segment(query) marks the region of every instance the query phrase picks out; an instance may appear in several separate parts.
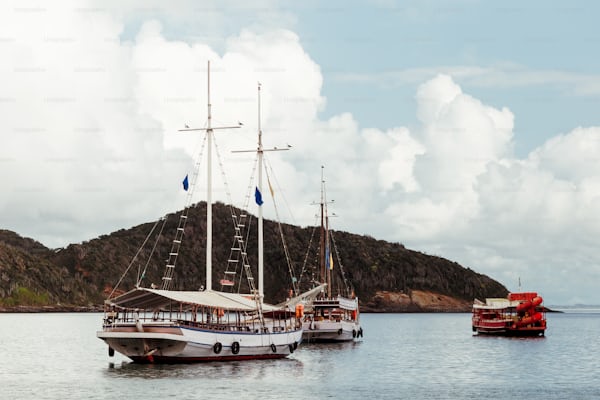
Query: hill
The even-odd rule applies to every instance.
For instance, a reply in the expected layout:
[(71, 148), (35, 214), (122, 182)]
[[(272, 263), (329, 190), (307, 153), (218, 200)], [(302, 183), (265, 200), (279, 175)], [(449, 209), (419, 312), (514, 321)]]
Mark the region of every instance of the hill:
[[(361, 300), (362, 310), (375, 312), (468, 311), (474, 298), (505, 297), (508, 291), (503, 285), (486, 276), (442, 258), (407, 249), (403, 245), (335, 230), (334, 235), (337, 250), (343, 263), (335, 262), (334, 274), (340, 285), (342, 269), (347, 282)], [(152, 222), (117, 231), (83, 243), (70, 245), (63, 249), (52, 250), (35, 241), (5, 230), (0, 230), (0, 306), (7, 310), (17, 306), (40, 307), (44, 306), (71, 307), (98, 307), (114, 287), (155, 224)], [(206, 204), (202, 202), (191, 207), (175, 274), (174, 288), (196, 290), (205, 285), (205, 218)], [(173, 237), (181, 212), (167, 215), (165, 221), (158, 221), (153, 232), (164, 231), (159, 238), (154, 233), (118, 288), (124, 290), (133, 287), (144, 269), (143, 285), (160, 284)], [(272, 303), (285, 300), (291, 286), (291, 279), (277, 223), (265, 220), (265, 298)], [(308, 244), (318, 242), (314, 237), (314, 227), (300, 227), (283, 224), (282, 228), (295, 276), (305, 283), (316, 274), (316, 250), (307, 254)], [(213, 208), (213, 287), (217, 288), (229, 255), (233, 234), (230, 207), (217, 203)], [(256, 248), (254, 236), (248, 238), (248, 248)], [(249, 252), (250, 265), (256, 265), (256, 255)], [(156, 239), (156, 252), (150, 254)]]
[(87, 296), (91, 292), (89, 283), (71, 273), (68, 268), (54, 264), (54, 252), (41, 244), (29, 238), (23, 238), (13, 232), (0, 229), (0, 308), (7, 308), (18, 307), (25, 310), (29, 307), (51, 306), (55, 309), (60, 309), (64, 305), (73, 310), (80, 305), (91, 305)]

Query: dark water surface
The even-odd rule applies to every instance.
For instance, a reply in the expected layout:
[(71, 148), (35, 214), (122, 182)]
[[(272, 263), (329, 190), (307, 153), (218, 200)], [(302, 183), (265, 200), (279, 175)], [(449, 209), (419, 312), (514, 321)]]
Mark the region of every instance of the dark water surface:
[(469, 314), (362, 314), (361, 319), (365, 334), (362, 342), (337, 345), (303, 345), (289, 358), (280, 360), (182, 365), (135, 365), (118, 355), (109, 359), (106, 345), (94, 336), (101, 323), (102, 314), (0, 314), (0, 346), (3, 356), (0, 362), (0, 399), (7, 399), (229, 399), (391, 399), (600, 399), (600, 313), (548, 314), (548, 330), (545, 338), (522, 339), (479, 337), (472, 334)]

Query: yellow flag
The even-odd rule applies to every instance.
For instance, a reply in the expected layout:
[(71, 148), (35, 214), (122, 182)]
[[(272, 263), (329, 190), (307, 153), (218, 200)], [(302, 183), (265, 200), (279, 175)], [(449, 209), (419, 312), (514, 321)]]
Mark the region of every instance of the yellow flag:
[(267, 176), (268, 186), (269, 184), (269, 189), (271, 193), (272, 197), (274, 197), (274, 191), (271, 184), (270, 180)]

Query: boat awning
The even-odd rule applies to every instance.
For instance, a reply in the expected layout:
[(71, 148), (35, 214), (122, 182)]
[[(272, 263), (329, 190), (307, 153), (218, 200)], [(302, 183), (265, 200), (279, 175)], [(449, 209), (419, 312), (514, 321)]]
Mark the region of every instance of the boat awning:
[(338, 300), (340, 307), (340, 308), (348, 310), (356, 310), (358, 307), (358, 303), (356, 299), (350, 299), (340, 296), (338, 296)]
[(485, 303), (478, 300), (474, 303), (473, 308), (478, 309), (484, 309), (495, 310), (506, 309), (511, 307), (515, 307), (520, 303), (517, 301), (510, 301), (505, 298), (487, 298)]
[(325, 290), (327, 284), (321, 284), (317, 286), (305, 292), (304, 292), (297, 296), (290, 299), (283, 303), (280, 303), (279, 306), (284, 307), (288, 307), (291, 309), (295, 308), (296, 304), (303, 303), (311, 304), (314, 299), (321, 293)]
[(319, 299), (315, 299), (312, 305), (316, 308), (326, 308), (324, 309), (333, 308), (337, 308), (346, 310), (353, 311), (358, 309), (358, 304), (357, 299), (350, 299), (340, 296), (335, 298)]
[[(109, 299), (105, 301), (106, 304), (124, 308), (154, 310), (168, 305), (173, 302), (191, 305), (218, 308), (235, 311), (246, 311), (251, 312), (257, 309), (255, 301), (241, 294), (220, 292), (216, 291), (175, 291), (144, 288), (136, 288), (115, 298)], [(263, 304), (262, 311), (273, 311), (278, 310), (281, 308), (267, 304)]]

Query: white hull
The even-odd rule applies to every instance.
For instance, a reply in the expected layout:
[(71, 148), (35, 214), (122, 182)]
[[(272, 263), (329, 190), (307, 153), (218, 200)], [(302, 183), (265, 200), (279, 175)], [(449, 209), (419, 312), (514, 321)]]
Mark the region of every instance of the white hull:
[(303, 341), (310, 342), (341, 342), (354, 340), (362, 336), (362, 329), (357, 321), (334, 321), (324, 320), (322, 321), (305, 321), (303, 324), (303, 333), (302, 335)]
[(265, 359), (286, 357), (296, 349), (302, 338), (302, 330), (262, 333), (235, 331), (220, 331), (172, 325), (160, 325), (144, 324), (143, 326), (117, 327), (107, 327), (102, 331), (97, 332), (97, 336), (104, 341), (113, 349), (137, 362), (181, 363), (188, 362), (213, 361), (227, 361), (251, 359)]

